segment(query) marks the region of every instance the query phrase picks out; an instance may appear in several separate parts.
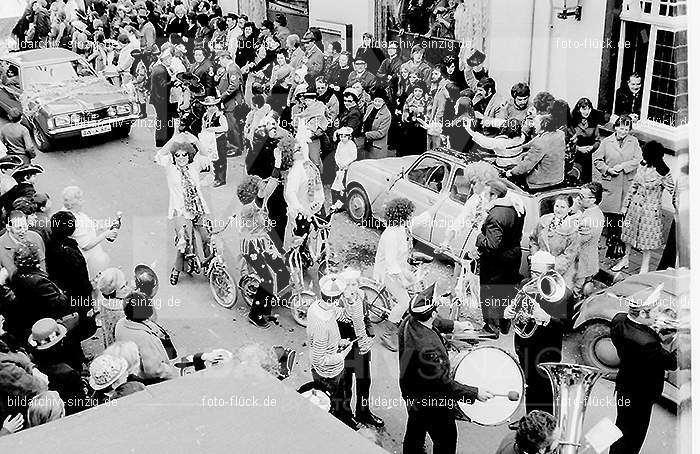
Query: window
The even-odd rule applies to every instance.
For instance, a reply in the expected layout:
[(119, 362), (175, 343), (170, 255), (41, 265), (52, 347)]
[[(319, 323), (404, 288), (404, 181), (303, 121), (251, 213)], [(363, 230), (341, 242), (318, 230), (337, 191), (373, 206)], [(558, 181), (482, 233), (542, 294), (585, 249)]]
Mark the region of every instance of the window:
[(450, 173), (450, 168), (448, 164), (442, 161), (432, 157), (424, 157), (411, 169), (407, 176), (408, 180), (437, 193), (441, 192), (444, 185)]
[(461, 192), (466, 190), (463, 186), (458, 186), (455, 182), (459, 177), (463, 177), (464, 173), (464, 168), (458, 168), (455, 173), (452, 184), (450, 190), (450, 198), (454, 201), (460, 204), (464, 204), (470, 196), (472, 194), (463, 192)]
[[(687, 64), (687, 24), (685, 0), (635, 0), (639, 3), (630, 2), (621, 14), (622, 24), (617, 71), (616, 89), (626, 84), (630, 74), (636, 73), (642, 76), (641, 107), (637, 104), (641, 120), (651, 125), (671, 128), (681, 126), (687, 123), (688, 115)], [(639, 9), (635, 8), (638, 3)]]
[(25, 86), (40, 85), (50, 85), (73, 80), (78, 80), (85, 77), (96, 77), (96, 75), (85, 61), (81, 60), (74, 60), (44, 65), (40, 65), (24, 68), (22, 75), (22, 79)]

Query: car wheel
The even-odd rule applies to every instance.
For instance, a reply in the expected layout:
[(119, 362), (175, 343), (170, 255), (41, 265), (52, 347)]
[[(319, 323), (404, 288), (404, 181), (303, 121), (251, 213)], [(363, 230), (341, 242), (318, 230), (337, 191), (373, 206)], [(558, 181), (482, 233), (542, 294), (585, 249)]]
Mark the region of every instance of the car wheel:
[(371, 215), (371, 205), (364, 189), (359, 186), (353, 186), (348, 192), (347, 196), (346, 207), (348, 215), (353, 222), (360, 224), (369, 219)]
[(604, 323), (594, 323), (585, 328), (580, 346), (582, 356), (585, 364), (601, 369), (601, 371), (607, 374), (608, 378), (613, 379), (616, 377), (619, 366), (620, 360), (615, 347), (612, 342), (610, 335), (610, 326)]
[(34, 123), (32, 129), (32, 135), (35, 143), (38, 149), (43, 152), (50, 152), (53, 148), (53, 144), (51, 140), (43, 131), (40, 126)]

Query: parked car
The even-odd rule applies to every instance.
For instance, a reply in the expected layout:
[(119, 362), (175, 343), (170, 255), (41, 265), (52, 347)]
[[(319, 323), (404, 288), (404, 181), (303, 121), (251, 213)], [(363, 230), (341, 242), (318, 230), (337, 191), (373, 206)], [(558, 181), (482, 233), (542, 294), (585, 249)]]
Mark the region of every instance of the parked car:
[[(469, 194), (459, 193), (454, 183), (456, 176), (463, 174), (465, 166), (471, 162), (488, 160), (483, 153), (461, 154), (448, 149), (440, 148), (415, 156), (356, 161), (348, 167), (346, 185), (347, 197), (346, 206), (349, 217), (358, 223), (378, 225), (382, 224), (384, 203), (396, 197), (406, 197), (416, 205), (416, 213), (421, 213), (438, 201), (449, 191), (450, 195), (439, 208), (433, 221), (415, 229), (414, 238), (433, 248), (441, 244), (446, 236), (447, 229), (453, 224)], [(509, 181), (505, 180), (512, 191), (520, 197), (526, 207), (522, 246), (524, 250), (522, 272), (526, 273), (526, 258), (529, 247), (528, 234), (534, 230), (540, 217), (544, 214), (553, 212), (554, 200), (561, 195), (577, 196), (579, 187), (566, 187), (530, 194)], [(451, 244), (451, 248), (462, 256), (473, 246), (480, 229), (462, 229)], [(453, 253), (451, 259), (456, 259)]]
[[(608, 374), (611, 378), (615, 376), (618, 369), (620, 360), (610, 337), (610, 322), (615, 315), (628, 310), (628, 302), (624, 298), (646, 288), (656, 287), (663, 282), (664, 288), (660, 300), (662, 307), (670, 307), (678, 313), (689, 297), (690, 271), (687, 267), (652, 272), (630, 276), (608, 288), (598, 291), (579, 303), (577, 312), (574, 316), (574, 330), (583, 332), (580, 348), (584, 363), (599, 368)], [(677, 396), (679, 383), (677, 370), (667, 373), (667, 380), (663, 396), (674, 402), (678, 401)]]
[[(16, 52), (0, 57), (0, 110), (7, 112), (12, 108), (21, 108), (24, 116), (23, 120), (30, 130), (38, 148), (45, 152), (50, 151), (58, 140), (75, 139), (110, 133), (120, 138), (129, 134), (132, 123), (139, 118), (140, 108), (121, 87), (114, 86), (94, 71), (84, 58), (69, 50), (60, 48), (50, 48)], [(17, 77), (8, 78), (8, 71)]]

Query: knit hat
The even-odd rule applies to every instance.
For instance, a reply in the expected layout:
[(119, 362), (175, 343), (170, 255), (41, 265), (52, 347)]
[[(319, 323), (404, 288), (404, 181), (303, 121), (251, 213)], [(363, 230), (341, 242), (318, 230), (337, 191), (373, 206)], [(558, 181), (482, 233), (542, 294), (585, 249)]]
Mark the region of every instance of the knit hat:
[(18, 270), (35, 269), (39, 269), (40, 265), (39, 253), (36, 245), (32, 243), (20, 243), (14, 253), (14, 263)]
[(101, 355), (94, 359), (89, 368), (90, 373), (89, 382), (90, 386), (95, 390), (101, 390), (110, 386), (125, 374), (128, 368), (128, 364), (126, 360), (122, 358), (109, 355)]
[(120, 289), (126, 284), (126, 279), (124, 274), (120, 269), (112, 267), (106, 269), (99, 274), (97, 280), (97, 287), (104, 296), (108, 296), (113, 294)]
[(319, 280), (319, 286), (323, 295), (330, 297), (335, 297), (341, 295), (344, 291), (346, 287), (346, 284), (342, 277), (337, 274), (332, 273), (324, 276)]

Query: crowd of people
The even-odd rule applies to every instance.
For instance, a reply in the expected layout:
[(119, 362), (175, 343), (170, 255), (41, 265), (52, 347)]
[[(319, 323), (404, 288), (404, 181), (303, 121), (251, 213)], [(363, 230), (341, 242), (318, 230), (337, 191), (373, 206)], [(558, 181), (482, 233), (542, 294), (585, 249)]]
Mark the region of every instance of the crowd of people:
[[(356, 160), (420, 154), (436, 147), (458, 154), (488, 153), (495, 161), (468, 165), (460, 182), (470, 196), (439, 250), (445, 251), (462, 226), (481, 225), (470, 259), (478, 260), (484, 334), (507, 333), (514, 314), (513, 300), (524, 278), (520, 275), (522, 238), (529, 235), (532, 277), (554, 270), (564, 278), (568, 302), (588, 293), (601, 264), (597, 246), (607, 223), (608, 257), (617, 260), (613, 272), (628, 268), (631, 249), (643, 251), (641, 273), (649, 270), (651, 252), (664, 244), (661, 202), (664, 189), (674, 194), (674, 183), (659, 142), (640, 143), (630, 132), (639, 114), (641, 79), (634, 73), (619, 90), (610, 135), (603, 138), (610, 116), (596, 110), (590, 99), (581, 97), (573, 106), (545, 91), (533, 95), (526, 82), (515, 83), (506, 97), (485, 68), (486, 55), (477, 50), (448, 56), (437, 62), (427, 62), (425, 45), (417, 41), (404, 56), (398, 41), (380, 49), (368, 32), (353, 54), (337, 41), (325, 42), (317, 27), (292, 34), (283, 13), (256, 25), (244, 14), (224, 13), (216, 1), (33, 0), (13, 31), (26, 48), (62, 46), (81, 54), (97, 73), (131, 93), (155, 131), (155, 162), (165, 170), (169, 195), (167, 215), (175, 227), (174, 260), (168, 282), (177, 286), (182, 272), (197, 272), (195, 256), (210, 257), (211, 219), (203, 188), (227, 186), (228, 159), (242, 157), (246, 173), (234, 190), (241, 206), (237, 221), (241, 255), (260, 278), (247, 320), (260, 329), (270, 328), (277, 293), (290, 279), (284, 257), (298, 247), (305, 269), (311, 264), (308, 236), (344, 205), (345, 171)], [(166, 330), (156, 322), (158, 279), (148, 266), (136, 266), (132, 280), (110, 265), (104, 246), (118, 238), (118, 222), (100, 227), (83, 210), (83, 192), (76, 186), (63, 190), (63, 208), (51, 214), (51, 198), (33, 189), (44, 169), (30, 162), (36, 156), (27, 130), (18, 122), (22, 112), (11, 112), (11, 122), (0, 130), (6, 156), (0, 159), (0, 200), (6, 224), (0, 243), (0, 313), (4, 318), (0, 348), (0, 407), (5, 433), (20, 430), (25, 418), (31, 427), (144, 389), (148, 385), (179, 375), (171, 363), (177, 354)], [(493, 399), (494, 393), (450, 380), (450, 360), (439, 332), (474, 331), (473, 323), (440, 319), (433, 296), (408, 297), (414, 278), (409, 265), (413, 228), (430, 220), (439, 203), (418, 214), (411, 200), (401, 198), (388, 201), (373, 274), (396, 299), (380, 341), (399, 356), (401, 394), (410, 404), (403, 452), (419, 452), (428, 433), (438, 453), (456, 451), (455, 415), (444, 406), (419, 403), (444, 398), (471, 402)], [(332, 397), (331, 413), (356, 430), (359, 423), (380, 427), (384, 422), (369, 409), (370, 366), (374, 332), (367, 313), (365, 295), (358, 289), (359, 269), (347, 268), (320, 278), (321, 297), (308, 309), (308, 332), (312, 379)], [(534, 452), (554, 444), (553, 396), (549, 383), (536, 368), (540, 362), (561, 360), (563, 328), (570, 314), (560, 306), (538, 301), (532, 317), (541, 328), (532, 339), (515, 336), (514, 347), (528, 383), (527, 412), (514, 435), (503, 442), (498, 453)], [(553, 202), (553, 212), (542, 216), (533, 232), (524, 232), (524, 206), (502, 177), (531, 192), (572, 185), (582, 186), (576, 200), (562, 196)], [(426, 36), (448, 36), (457, 2), (449, 2), (429, 26), (411, 25)], [(106, 350), (87, 367), (89, 393), (84, 382), (85, 358), (79, 342), (94, 335), (100, 325)], [(224, 360), (216, 351), (193, 356), (195, 368)], [(673, 367), (672, 354), (655, 338), (664, 369)], [(620, 414), (629, 446), (639, 426)], [(650, 301), (632, 309), (630, 321), (654, 309)], [(357, 406), (350, 409), (354, 375)], [(423, 2), (408, 2), (410, 23), (412, 11)], [(330, 187), (332, 203), (327, 204), (324, 187)], [(635, 400), (638, 391), (620, 388)]]

